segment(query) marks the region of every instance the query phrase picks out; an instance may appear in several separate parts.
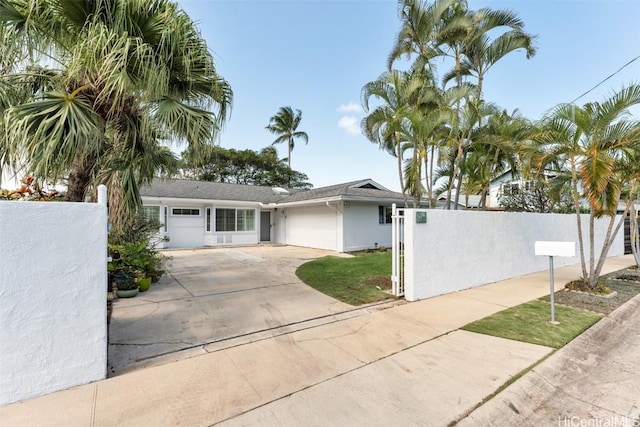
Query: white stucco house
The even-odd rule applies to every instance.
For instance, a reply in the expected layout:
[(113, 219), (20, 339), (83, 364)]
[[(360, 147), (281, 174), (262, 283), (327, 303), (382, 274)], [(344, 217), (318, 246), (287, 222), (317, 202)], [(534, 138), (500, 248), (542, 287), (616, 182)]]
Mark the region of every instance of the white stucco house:
[(396, 203), (399, 207), (404, 205), (403, 194), (389, 190), (372, 180), (367, 179), (307, 190), (289, 189), (174, 179), (156, 179), (149, 185), (140, 189), (144, 208), (147, 215), (159, 218), (164, 227), (159, 231), (170, 239), (160, 244), (166, 248), (190, 248), (227, 245), (247, 245), (271, 242), (346, 252), (391, 245), (391, 204)]

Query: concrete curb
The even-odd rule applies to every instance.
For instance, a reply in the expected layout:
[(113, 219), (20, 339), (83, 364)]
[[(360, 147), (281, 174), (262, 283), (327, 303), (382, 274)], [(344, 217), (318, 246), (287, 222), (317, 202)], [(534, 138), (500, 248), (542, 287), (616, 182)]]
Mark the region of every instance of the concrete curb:
[(637, 392), (640, 375), (640, 333), (640, 293), (604, 318), (483, 405), (458, 422), (458, 426), (497, 425), (610, 425), (633, 426), (638, 425), (640, 418), (640, 397)]

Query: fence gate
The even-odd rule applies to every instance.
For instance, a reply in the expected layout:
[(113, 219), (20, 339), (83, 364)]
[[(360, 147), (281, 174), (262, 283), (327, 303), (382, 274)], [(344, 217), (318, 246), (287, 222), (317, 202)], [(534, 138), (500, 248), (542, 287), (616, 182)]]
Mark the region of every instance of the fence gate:
[(404, 209), (398, 209), (394, 203), (392, 206), (392, 273), (391, 277), (392, 285), (392, 293), (396, 296), (404, 296)]

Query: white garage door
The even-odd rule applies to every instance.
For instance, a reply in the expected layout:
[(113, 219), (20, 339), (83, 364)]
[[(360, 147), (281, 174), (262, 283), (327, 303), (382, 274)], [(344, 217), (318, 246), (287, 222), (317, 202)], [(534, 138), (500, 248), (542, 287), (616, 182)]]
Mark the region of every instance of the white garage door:
[(170, 240), (167, 246), (171, 248), (183, 248), (200, 247), (204, 246), (204, 233), (205, 235), (204, 225), (203, 208), (192, 208), (170, 207), (169, 227), (168, 228)]
[(337, 222), (336, 213), (325, 206), (320, 207), (295, 208), (287, 210), (287, 243), (293, 245), (303, 246), (337, 251)]

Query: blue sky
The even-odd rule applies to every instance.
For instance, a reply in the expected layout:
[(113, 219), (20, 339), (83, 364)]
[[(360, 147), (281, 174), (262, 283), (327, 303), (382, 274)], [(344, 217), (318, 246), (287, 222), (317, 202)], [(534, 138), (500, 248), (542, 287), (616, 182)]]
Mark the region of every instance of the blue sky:
[[(179, 0), (179, 4), (197, 23), (215, 57), (219, 73), (230, 82), (234, 91), (234, 101), (232, 115), (220, 137), (220, 145), (227, 148), (260, 150), (276, 138), (264, 128), (281, 106), (289, 105), (302, 111), (302, 121), (299, 129), (308, 132), (310, 144), (297, 143), (292, 155), (292, 167), (307, 174), (315, 187), (370, 177), (393, 191), (399, 189), (395, 159), (379, 149), (359, 133), (359, 124), (364, 114), (359, 108), (361, 87), (385, 71), (387, 57), (400, 24), (397, 14), (397, 1), (389, 0)], [(470, 8), (509, 9), (518, 13), (525, 23), (527, 31), (537, 35), (538, 54), (528, 61), (522, 52), (513, 53), (491, 69), (485, 83), (485, 98), (510, 111), (518, 108), (525, 117), (536, 119), (557, 103), (571, 101), (640, 54), (640, 1), (634, 0), (554, 0), (489, 1), (469, 0)], [(596, 101), (630, 83), (640, 83), (640, 58), (576, 103)], [(277, 145), (279, 154), (286, 158), (286, 145)], [(443, 74), (449, 67), (444, 63), (438, 70)]]

